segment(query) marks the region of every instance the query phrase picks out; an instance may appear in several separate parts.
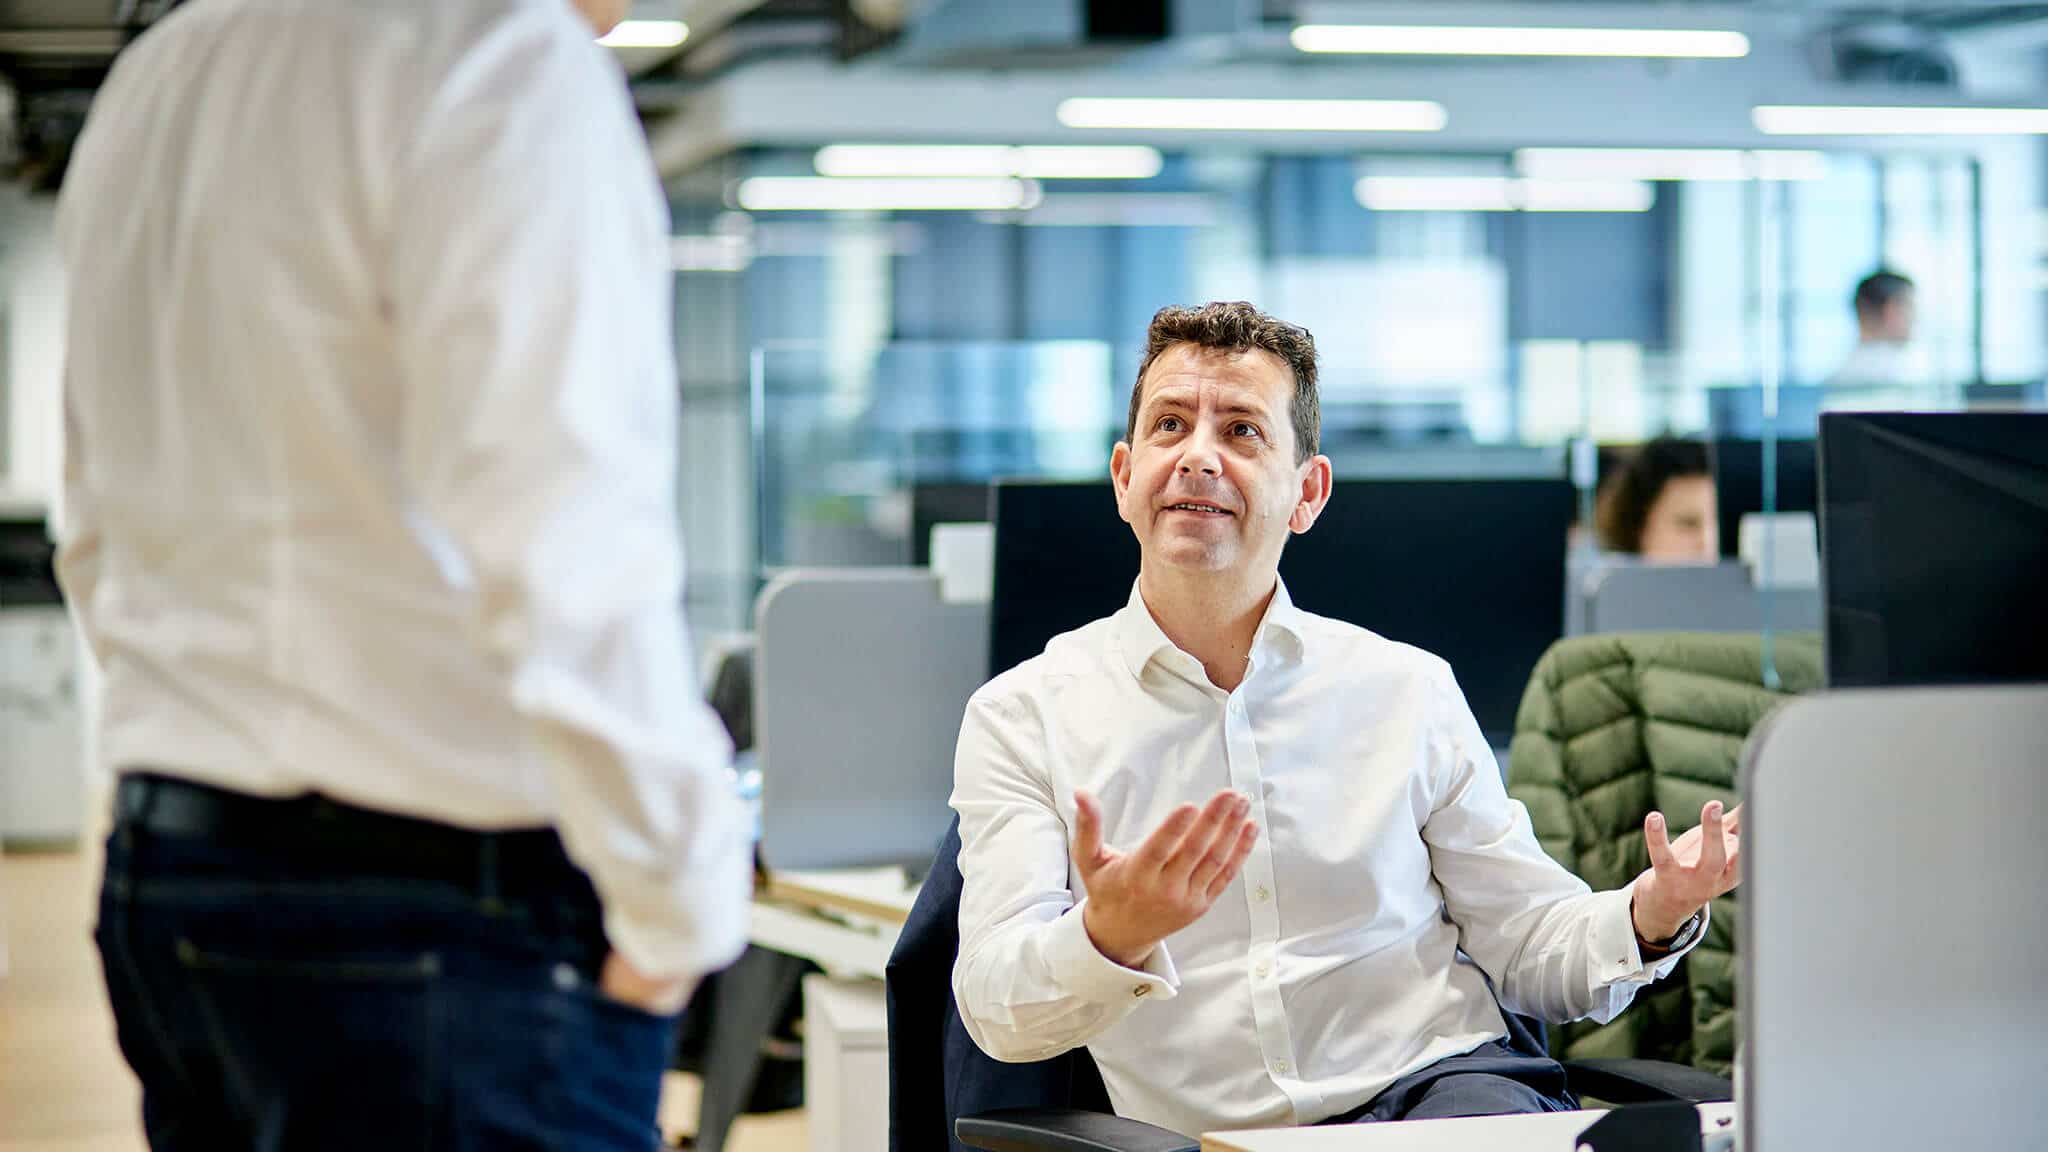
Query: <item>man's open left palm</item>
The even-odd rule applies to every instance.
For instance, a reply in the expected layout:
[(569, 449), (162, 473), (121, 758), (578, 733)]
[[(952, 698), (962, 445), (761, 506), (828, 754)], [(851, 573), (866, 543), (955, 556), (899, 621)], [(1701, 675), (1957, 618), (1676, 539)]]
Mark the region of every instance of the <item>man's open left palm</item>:
[(1715, 801), (1703, 807), (1700, 823), (1672, 842), (1662, 813), (1651, 812), (1644, 822), (1651, 866), (1634, 884), (1634, 922), (1643, 939), (1656, 942), (1673, 936), (1693, 914), (1713, 899), (1733, 890), (1740, 881), (1740, 806), (1724, 815), (1722, 803)]

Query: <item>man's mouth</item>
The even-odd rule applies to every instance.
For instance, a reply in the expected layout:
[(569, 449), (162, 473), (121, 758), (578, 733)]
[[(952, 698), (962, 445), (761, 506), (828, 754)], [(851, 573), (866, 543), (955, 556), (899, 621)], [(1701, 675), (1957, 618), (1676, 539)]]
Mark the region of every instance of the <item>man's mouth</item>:
[(1203, 502), (1183, 502), (1166, 506), (1165, 511), (1174, 512), (1186, 512), (1207, 515), (1227, 516), (1231, 514), (1228, 510), (1216, 505)]

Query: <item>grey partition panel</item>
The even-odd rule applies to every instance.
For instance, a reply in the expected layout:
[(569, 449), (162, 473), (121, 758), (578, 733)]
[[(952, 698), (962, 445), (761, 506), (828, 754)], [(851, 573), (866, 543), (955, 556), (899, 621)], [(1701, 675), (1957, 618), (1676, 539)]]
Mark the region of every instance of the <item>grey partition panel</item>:
[(1745, 884), (1741, 901), (1743, 1070), (1740, 1079), (1746, 1152), (2039, 1148), (2048, 1140), (2048, 1092), (2042, 1091), (2043, 1037), (2048, 1035), (2048, 841), (2040, 826), (2048, 807), (2048, 687), (1873, 690), (1804, 697), (1779, 711), (1754, 738), (1743, 766)]
[(785, 572), (762, 591), (756, 610), (755, 722), (762, 775), (761, 845), (764, 861), (774, 868), (806, 869), (927, 863), (947, 825), (954, 749), (966, 701), (986, 678), (989, 619), (987, 604), (942, 604), (937, 579), (925, 569), (838, 569)]
[(1773, 631), (1818, 631), (1822, 625), (1822, 602), (1818, 588), (1798, 588), (1761, 591), (1751, 582), (1746, 567), (1737, 562), (1713, 565), (1671, 566), (1632, 564), (1613, 566), (1590, 576), (1583, 627), (1589, 633), (1648, 631), (1761, 632), (1767, 620)]

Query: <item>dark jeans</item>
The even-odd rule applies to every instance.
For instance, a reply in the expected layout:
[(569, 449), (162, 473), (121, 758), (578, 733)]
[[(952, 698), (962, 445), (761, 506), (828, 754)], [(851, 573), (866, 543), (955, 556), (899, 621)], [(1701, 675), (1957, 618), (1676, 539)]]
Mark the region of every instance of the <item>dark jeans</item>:
[[(222, 831), (153, 818), (145, 780), (124, 780), (96, 931), (123, 1052), (142, 1082), (145, 1127), (155, 1152), (575, 1150), (646, 1152), (659, 1143), (654, 1116), (676, 1022), (615, 1003), (595, 990), (605, 948), (597, 896), (548, 831), (492, 837), (347, 808), (313, 797), (282, 801), (231, 798), (241, 818)], [(501, 870), (496, 845), (501, 840), (522, 850)], [(468, 844), (477, 845), (471, 876), (460, 866)], [(424, 841), (441, 851), (410, 851)]]
[(1520, 1053), (1496, 1040), (1464, 1055), (1452, 1057), (1396, 1081), (1366, 1105), (1322, 1123), (1342, 1124), (1576, 1110), (1577, 1103), (1566, 1090), (1564, 1069), (1552, 1059)]

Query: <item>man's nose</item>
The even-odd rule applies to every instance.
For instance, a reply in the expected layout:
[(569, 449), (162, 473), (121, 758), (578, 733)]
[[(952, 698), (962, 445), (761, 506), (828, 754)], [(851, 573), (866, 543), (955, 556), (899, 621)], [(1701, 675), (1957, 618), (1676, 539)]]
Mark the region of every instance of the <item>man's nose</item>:
[(1220, 457), (1212, 434), (1199, 430), (1187, 440), (1179, 462), (1178, 473), (1185, 476), (1199, 473), (1206, 476), (1220, 476)]

